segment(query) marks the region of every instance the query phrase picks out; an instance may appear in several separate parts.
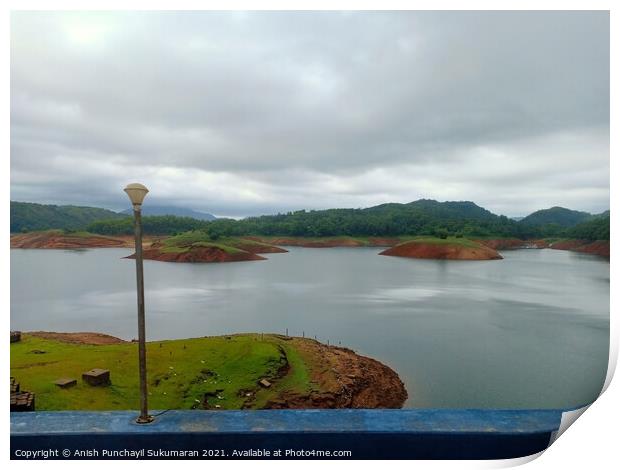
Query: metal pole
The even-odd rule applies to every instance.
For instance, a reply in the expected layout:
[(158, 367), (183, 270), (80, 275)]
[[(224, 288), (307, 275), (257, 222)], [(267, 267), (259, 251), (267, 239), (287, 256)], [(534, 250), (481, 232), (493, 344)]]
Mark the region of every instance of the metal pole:
[(142, 238), (142, 232), (141, 211), (139, 205), (136, 209), (134, 205), (134, 217), (136, 264), (137, 288), (138, 322), (138, 337), (140, 392), (140, 416), (135, 420), (139, 424), (144, 424), (152, 422), (153, 418), (148, 415), (147, 392), (146, 350), (145, 339), (145, 313), (144, 290), (143, 267)]

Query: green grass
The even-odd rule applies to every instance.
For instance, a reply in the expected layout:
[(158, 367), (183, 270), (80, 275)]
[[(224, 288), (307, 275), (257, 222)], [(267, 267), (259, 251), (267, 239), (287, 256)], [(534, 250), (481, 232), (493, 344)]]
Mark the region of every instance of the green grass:
[(212, 247), (220, 249), (229, 254), (243, 253), (245, 251), (233, 246), (242, 241), (230, 238), (213, 241), (206, 232), (200, 231), (189, 231), (178, 235), (163, 239), (163, 248), (160, 250), (165, 253), (184, 253), (189, 251), (195, 247)]
[[(253, 407), (260, 407), (282, 390), (306, 391), (311, 387), (307, 365), (294, 348), (276, 336), (268, 335), (244, 334), (227, 337), (214, 337), (154, 342), (147, 343), (149, 390), (149, 408), (154, 409), (188, 409), (199, 406), (205, 393), (213, 393), (222, 397), (209, 400), (213, 404), (219, 404), (222, 409), (239, 409), (247, 399), (242, 392), (246, 390), (258, 391)], [(11, 344), (11, 375), (20, 383), (21, 388), (36, 393), (36, 410), (98, 410), (135, 409), (139, 408), (137, 349), (137, 343), (126, 343), (100, 346), (72, 344), (38, 338), (24, 334), (20, 342)], [(93, 368), (110, 369), (112, 385), (107, 387), (90, 387), (81, 380), (82, 373)], [(284, 360), (283, 350), (291, 368), (288, 375), (268, 389), (258, 389), (257, 381), (265, 377), (274, 379)], [(70, 389), (61, 389), (52, 383), (62, 377), (76, 378), (79, 383)], [(45, 354), (35, 354), (33, 350), (42, 350)]]
[(284, 350), (290, 367), (288, 374), (281, 380), (275, 382), (269, 390), (261, 389), (256, 395), (254, 404), (257, 409), (263, 408), (268, 400), (279, 393), (280, 391), (291, 390), (301, 393), (309, 392), (313, 388), (310, 380), (309, 367), (309, 363), (304, 360), (296, 349), (290, 345), (287, 341), (281, 341), (281, 346)]
[(188, 247), (195, 243), (202, 242), (212, 242), (206, 232), (200, 231), (189, 231), (177, 235), (166, 238), (163, 241), (164, 245), (172, 247)]

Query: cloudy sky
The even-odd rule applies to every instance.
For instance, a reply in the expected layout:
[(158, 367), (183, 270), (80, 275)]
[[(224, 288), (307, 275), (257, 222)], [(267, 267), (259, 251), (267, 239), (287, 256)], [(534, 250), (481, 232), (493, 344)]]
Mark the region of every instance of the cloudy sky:
[(497, 213), (514, 217), (555, 205), (596, 212), (609, 208), (609, 18), (607, 12), (353, 12), (178, 12), (52, 13), (18, 12), (11, 17), (11, 200), (47, 203), (89, 205), (119, 210), (129, 207), (122, 189), (127, 182), (142, 181), (151, 190), (146, 203), (184, 206), (220, 215), (237, 217), (306, 208), (365, 207), (386, 202), (407, 202), (421, 198), (473, 201)]

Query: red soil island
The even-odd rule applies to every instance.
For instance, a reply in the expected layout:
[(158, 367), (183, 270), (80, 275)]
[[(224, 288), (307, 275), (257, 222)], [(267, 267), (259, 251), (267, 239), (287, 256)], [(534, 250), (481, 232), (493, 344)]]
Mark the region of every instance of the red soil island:
[[(211, 244), (197, 244), (180, 248), (167, 246), (161, 242), (154, 242), (151, 247), (143, 250), (143, 259), (170, 262), (210, 263), (221, 262), (247, 261), (258, 260), (265, 260), (266, 258), (244, 250), (238, 249), (223, 245)], [(135, 259), (135, 253), (126, 258)]]
[[(182, 262), (203, 263), (266, 260), (256, 253), (281, 253), (287, 251), (275, 246), (252, 240), (229, 237), (213, 237), (204, 231), (197, 230), (186, 232), (170, 237), (160, 239), (153, 242), (150, 247), (143, 251), (144, 259), (171, 262)], [(134, 258), (135, 254), (128, 257)]]
[(11, 248), (61, 249), (100, 248), (115, 248), (134, 247), (133, 238), (129, 237), (114, 237), (92, 234), (84, 232), (68, 233), (64, 233), (59, 230), (51, 230), (47, 231), (35, 232), (12, 235), (10, 238), (10, 244)]
[(492, 260), (503, 259), (501, 255), (494, 249), (476, 242), (465, 239), (420, 239), (402, 243), (379, 253), (381, 255), (428, 259), (474, 260)]

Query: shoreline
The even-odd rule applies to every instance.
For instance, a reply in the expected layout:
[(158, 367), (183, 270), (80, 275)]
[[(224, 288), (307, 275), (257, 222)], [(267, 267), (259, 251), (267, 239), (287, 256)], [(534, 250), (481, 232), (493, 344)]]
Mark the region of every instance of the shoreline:
[[(216, 247), (194, 249), (195, 253), (183, 253), (161, 252), (161, 242), (170, 237), (162, 236), (144, 236), (144, 250), (153, 255), (146, 259), (179, 262), (219, 262), (255, 260), (261, 260), (259, 253), (285, 253), (284, 246), (311, 248), (364, 247), (375, 247), (392, 248), (397, 245), (430, 237), (349, 237), (345, 236), (333, 237), (278, 237), (244, 236), (235, 240), (237, 252), (234, 256)], [(92, 248), (134, 248), (133, 236), (112, 236), (80, 233), (74, 234), (64, 234), (59, 231), (47, 231), (10, 235), (10, 247), (18, 249), (83, 249)], [(550, 239), (520, 239), (512, 237), (492, 237), (486, 238), (472, 237), (466, 239), (497, 251), (521, 249), (553, 249), (573, 251), (610, 258), (610, 240)]]

